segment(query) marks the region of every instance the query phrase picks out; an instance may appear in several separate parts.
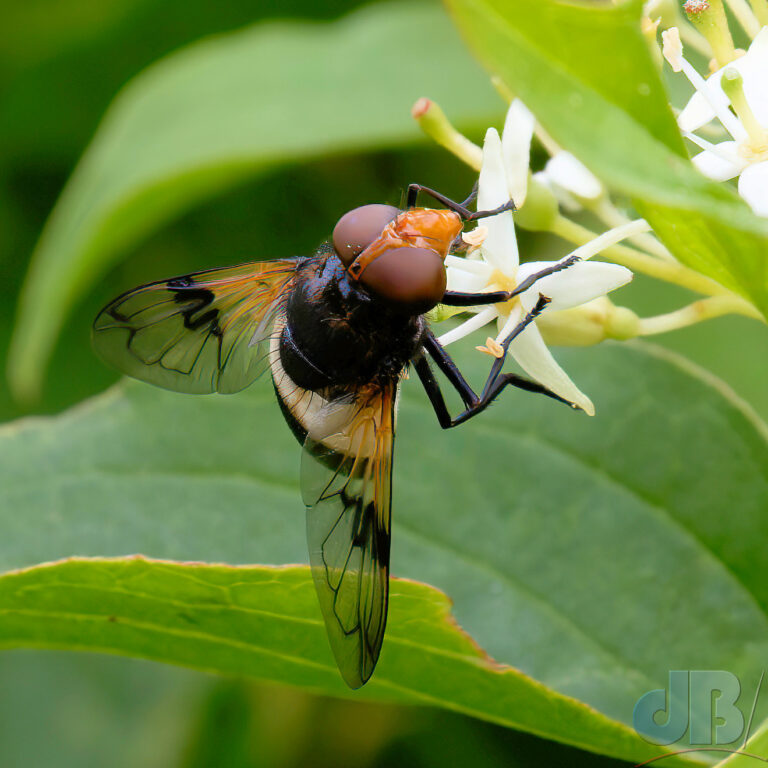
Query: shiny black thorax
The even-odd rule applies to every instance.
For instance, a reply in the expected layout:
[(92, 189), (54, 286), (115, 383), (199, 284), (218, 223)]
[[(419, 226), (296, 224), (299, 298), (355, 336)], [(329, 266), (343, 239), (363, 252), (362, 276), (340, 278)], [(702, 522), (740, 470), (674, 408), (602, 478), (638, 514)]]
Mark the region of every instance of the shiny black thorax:
[(397, 379), (419, 348), (426, 325), (423, 317), (394, 312), (387, 304), (350, 279), (346, 269), (333, 253), (322, 252), (301, 262), (286, 306), (285, 323), (279, 342), (280, 360), (284, 370), (295, 384), (305, 389), (317, 391), (338, 387), (345, 388), (360, 386), (372, 382), (383, 384)]

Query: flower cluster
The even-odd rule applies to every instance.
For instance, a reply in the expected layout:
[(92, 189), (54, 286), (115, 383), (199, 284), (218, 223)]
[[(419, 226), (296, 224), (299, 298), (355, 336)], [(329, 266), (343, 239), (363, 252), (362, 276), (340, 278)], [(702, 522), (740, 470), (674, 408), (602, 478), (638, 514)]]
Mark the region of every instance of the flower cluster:
[[(752, 41), (746, 51), (735, 49), (721, 0), (689, 0), (683, 5), (691, 24), (683, 19), (662, 32), (663, 54), (673, 71), (682, 73), (689, 81), (695, 92), (678, 116), (678, 124), (684, 136), (703, 151), (693, 156), (693, 162), (702, 173), (714, 180), (723, 182), (738, 178), (737, 190), (757, 215), (768, 216), (768, 27), (761, 26), (757, 16), (745, 5), (737, 4), (742, 25)], [(683, 37), (692, 42), (698, 40), (697, 50), (711, 53), (710, 74), (704, 78), (684, 55)], [(722, 141), (711, 141), (700, 134), (714, 128), (725, 133)], [(753, 10), (758, 11), (763, 7), (758, 2)]]
[[(613, 200), (610, 191), (573, 155), (558, 145), (522, 102), (512, 96), (504, 83), (494, 82), (509, 105), (501, 136), (494, 127), (487, 130), (482, 149), (456, 130), (436, 103), (420, 98), (412, 111), (425, 133), (478, 171), (477, 210), (494, 210), (513, 200), (516, 208), (481, 220), (479, 227), (464, 234), (464, 248), (446, 258), (449, 290), (467, 293), (506, 292), (514, 294), (510, 300), (496, 304), (462, 308), (438, 307), (433, 313), (433, 320), (446, 320), (458, 314), (470, 315), (438, 337), (447, 346), (493, 323), (496, 329), (477, 350), (499, 358), (507, 351), (528, 376), (591, 415), (595, 411), (592, 402), (566, 374), (548, 349), (548, 344), (587, 345), (610, 339), (622, 340), (661, 333), (731, 312), (760, 318), (756, 308), (710, 279), (678, 262), (650, 230), (644, 219), (631, 219)], [(683, 72), (695, 87), (696, 92), (678, 118), (684, 134), (703, 150), (693, 160), (704, 173), (721, 180), (739, 176), (739, 190), (757, 212), (768, 212), (768, 104), (768, 32), (755, 23), (754, 40), (748, 51), (731, 59), (728, 46), (710, 46), (703, 32), (668, 24), (663, 34), (664, 54), (674, 69)], [(616, 306), (606, 295), (629, 282), (636, 271), (702, 293), (702, 298), (666, 314), (641, 319), (629, 308)], [(520, 261), (515, 227), (552, 233), (576, 247), (558, 261)], [(700, 52), (705, 49), (729, 60), (715, 65), (709, 79), (701, 78), (683, 55), (681, 36)], [(714, 143), (700, 136), (700, 130), (717, 118), (731, 139)], [(707, 27), (700, 16), (710, 8), (706, 0), (688, 0), (697, 5), (700, 27), (712, 38), (710, 26), (722, 26), (724, 15)], [(531, 149), (534, 138), (549, 156), (535, 172), (531, 167)], [(606, 226), (602, 233), (584, 227), (584, 214)], [(520, 325), (536, 306), (540, 314), (521, 331)], [(658, 24), (648, 21), (644, 28), (656, 38)], [(540, 297), (550, 300), (541, 310)]]
[[(620, 227), (573, 251), (567, 258), (575, 256), (580, 259), (571, 266), (542, 278), (510, 301), (488, 307), (475, 307), (473, 317), (441, 336), (439, 341), (446, 346), (495, 320), (499, 333), (482, 350), (498, 356), (501, 343), (535, 305), (541, 294), (552, 300), (545, 311), (563, 310), (583, 305), (629, 282), (632, 278), (631, 270), (616, 264), (587, 262), (588, 257), (635, 232), (648, 229), (643, 221)], [(503, 290), (512, 292), (526, 279), (553, 266), (556, 262), (527, 262), (520, 265), (513, 214), (510, 210), (484, 220), (481, 238), (476, 238), (476, 258), (447, 257), (449, 290), (475, 293)], [(510, 107), (502, 139), (494, 128), (489, 128), (485, 137), (478, 188), (477, 209), (492, 210), (511, 199), (524, 200), (527, 194), (528, 162), (527, 155), (532, 133), (532, 120), (519, 118), (528, 111), (516, 100)], [(591, 401), (571, 380), (553, 358), (534, 321), (511, 342), (509, 352), (525, 372), (557, 394), (591, 414), (595, 413)], [(529, 125), (531, 132), (521, 141), (517, 140), (519, 131), (524, 133)], [(565, 183), (571, 181), (565, 172)]]
[[(482, 151), (453, 129), (437, 105), (424, 99), (414, 106), (414, 115), (430, 135), (478, 170), (477, 210), (493, 210), (513, 199), (519, 212), (507, 211), (482, 220), (481, 225), (464, 235), (468, 252), (463, 256), (454, 254), (447, 256), (448, 290), (475, 293), (499, 291), (514, 292), (521, 283), (543, 271), (551, 272), (508, 301), (494, 305), (437, 311), (435, 319), (445, 319), (456, 313), (468, 312), (472, 317), (445, 332), (438, 340), (446, 346), (493, 322), (497, 332), (477, 349), (496, 357), (503, 355), (502, 343), (543, 296), (550, 300), (540, 316), (513, 339), (507, 351), (530, 377), (589, 414), (595, 413), (592, 402), (560, 367), (546, 345), (548, 337), (571, 344), (592, 344), (607, 338), (628, 338), (637, 334), (637, 317), (630, 311), (613, 305), (604, 295), (632, 280), (632, 272), (624, 265), (588, 260), (624, 239), (640, 236), (650, 228), (644, 220), (629, 221), (614, 209), (611, 215), (617, 226), (600, 235), (579, 233), (575, 240), (577, 247), (560, 260), (520, 262), (514, 217), (530, 228), (542, 228), (568, 221), (559, 217), (559, 205), (571, 211), (592, 205), (606, 213), (604, 186), (571, 154), (556, 146), (536, 123), (535, 118), (519, 99), (511, 100), (501, 137), (494, 127), (487, 130)], [(530, 147), (535, 134), (552, 152), (543, 170), (530, 174)], [(550, 269), (565, 263), (570, 265), (555, 272)]]

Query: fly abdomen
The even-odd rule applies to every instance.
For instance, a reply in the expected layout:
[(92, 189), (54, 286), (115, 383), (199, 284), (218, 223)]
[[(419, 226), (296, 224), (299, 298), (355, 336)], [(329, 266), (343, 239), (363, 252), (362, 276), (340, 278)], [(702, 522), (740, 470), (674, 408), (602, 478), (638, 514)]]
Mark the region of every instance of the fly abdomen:
[(307, 353), (300, 348), (295, 339), (290, 325), (286, 324), (283, 328), (280, 336), (279, 345), (280, 360), (284, 371), (296, 385), (304, 389), (316, 391), (329, 387), (334, 383), (330, 375), (324, 372), (320, 366), (310, 359)]

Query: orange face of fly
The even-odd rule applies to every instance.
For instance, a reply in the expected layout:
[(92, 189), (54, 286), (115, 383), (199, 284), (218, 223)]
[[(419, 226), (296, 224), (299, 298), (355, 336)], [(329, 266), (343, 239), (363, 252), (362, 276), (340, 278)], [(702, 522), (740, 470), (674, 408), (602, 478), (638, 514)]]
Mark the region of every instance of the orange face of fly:
[(410, 314), (420, 314), (432, 308), (442, 299), (446, 286), (446, 274), (444, 262), (452, 243), (463, 227), (462, 219), (453, 211), (422, 208), (414, 208), (403, 211), (387, 205), (367, 205), (350, 211), (341, 218), (334, 229), (333, 242), (337, 254), (346, 267), (350, 276), (394, 307)]

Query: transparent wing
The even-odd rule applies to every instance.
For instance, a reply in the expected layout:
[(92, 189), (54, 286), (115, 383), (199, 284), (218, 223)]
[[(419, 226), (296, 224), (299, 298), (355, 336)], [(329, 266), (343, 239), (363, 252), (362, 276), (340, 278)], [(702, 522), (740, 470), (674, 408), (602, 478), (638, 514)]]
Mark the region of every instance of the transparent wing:
[(95, 350), (105, 361), (125, 374), (165, 388), (187, 393), (236, 392), (253, 382), (268, 365), (268, 353), (260, 343), (269, 337), (273, 321), (291, 285), (299, 262), (295, 260), (275, 260), (201, 272), (143, 286), (118, 297), (100, 312), (93, 325), (93, 342)]
[(389, 569), (391, 493), (396, 385), (360, 393), (353, 402), (332, 402), (326, 407), (332, 411), (322, 421), (336, 426), (310, 430), (305, 442), (302, 463), (302, 490), (307, 510), (307, 530), (312, 572), (331, 646), (342, 676), (350, 687), (359, 688), (369, 679), (377, 662), (383, 639), (387, 614)]

